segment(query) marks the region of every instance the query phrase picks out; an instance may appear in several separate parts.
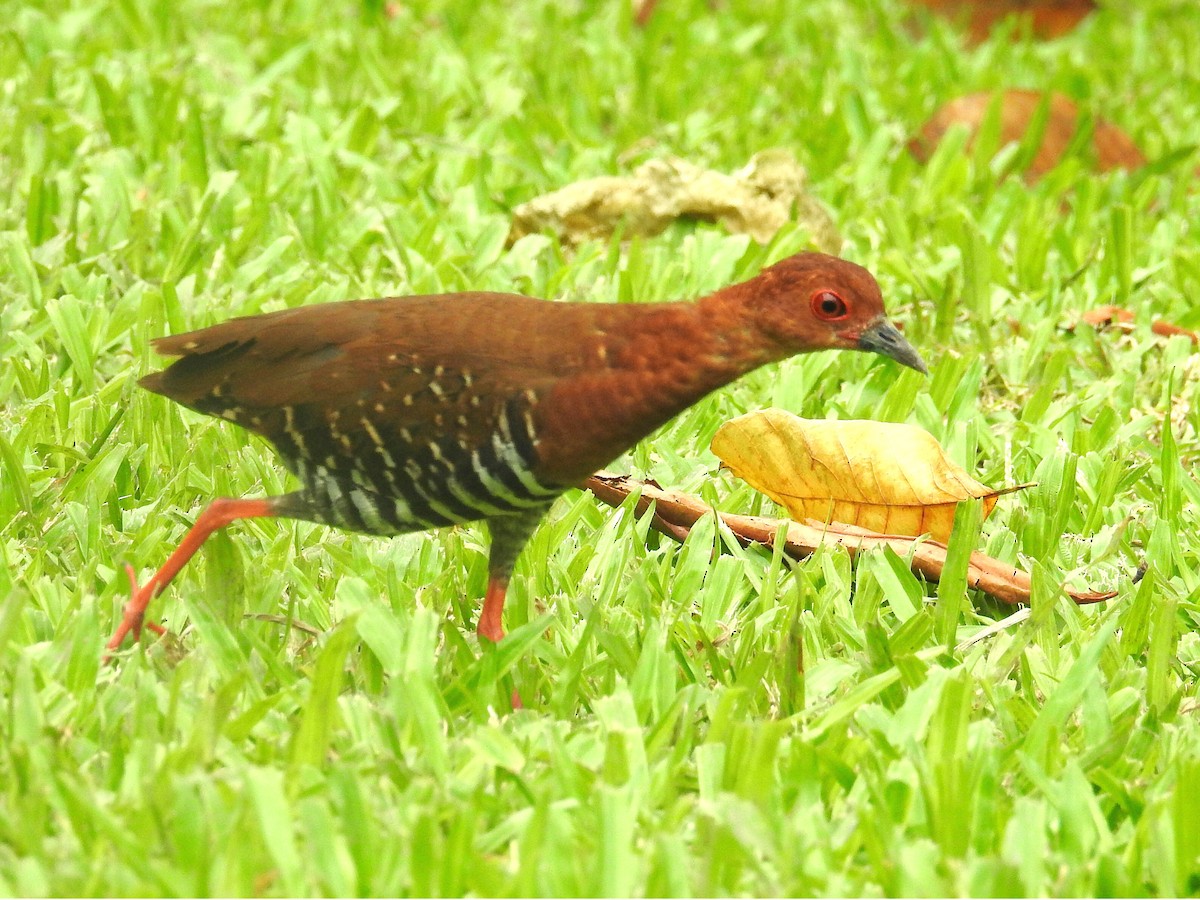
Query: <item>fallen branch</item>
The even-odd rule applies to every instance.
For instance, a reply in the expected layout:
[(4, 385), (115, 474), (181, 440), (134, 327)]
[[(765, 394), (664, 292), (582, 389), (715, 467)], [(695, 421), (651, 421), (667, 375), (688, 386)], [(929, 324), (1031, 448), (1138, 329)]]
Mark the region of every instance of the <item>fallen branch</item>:
[[(911, 569), (929, 581), (938, 582), (946, 562), (947, 546), (936, 541), (881, 534), (839, 523), (802, 523), (779, 519), (715, 512), (744, 546), (752, 544), (772, 546), (780, 527), (786, 527), (784, 551), (795, 559), (805, 558), (821, 547), (844, 547), (853, 558), (859, 551), (889, 547), (901, 557), (911, 556)], [(656, 485), (601, 471), (583, 483), (597, 498), (614, 507), (619, 506), (630, 494), (641, 491), (635, 508), (640, 516), (654, 503), (652, 528), (681, 543), (698, 520), (715, 511), (697, 496), (664, 490)], [(969, 562), (967, 584), (1004, 603), (1016, 605), (1030, 603), (1031, 581), (1029, 574), (976, 551)], [(1078, 591), (1063, 587), (1064, 592), (1077, 604), (1091, 604), (1116, 597), (1116, 591), (1100, 592)]]

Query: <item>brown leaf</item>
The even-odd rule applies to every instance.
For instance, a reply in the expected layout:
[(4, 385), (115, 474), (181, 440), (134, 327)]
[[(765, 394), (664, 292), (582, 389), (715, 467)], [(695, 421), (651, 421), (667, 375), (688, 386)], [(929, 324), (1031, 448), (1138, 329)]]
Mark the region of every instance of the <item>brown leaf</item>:
[(949, 540), (957, 502), (972, 498), (982, 499), (985, 518), (1002, 492), (987, 488), (949, 460), (933, 436), (919, 426), (882, 422), (806, 420), (780, 409), (766, 409), (738, 417), (722, 425), (713, 438), (711, 449), (733, 473), (786, 508), (793, 519), (847, 523), (879, 533), (912, 536), (929, 533), (938, 541)]
[(682, 216), (718, 222), (733, 233), (746, 233), (761, 243), (767, 243), (786, 222), (797, 220), (808, 230), (813, 246), (830, 253), (839, 253), (843, 241), (826, 209), (807, 192), (807, 174), (790, 152), (782, 150), (768, 150), (756, 154), (745, 168), (731, 174), (706, 170), (677, 157), (647, 161), (628, 177), (608, 176), (584, 180), (526, 202), (515, 209), (508, 239), (510, 244), (524, 235), (550, 229), (568, 243), (607, 238), (623, 223), (626, 234), (656, 235)]
[(655, 8), (659, 0), (633, 0), (634, 16), (635, 24), (640, 27), (645, 27), (653, 14)]
[(1106, 305), (1084, 312), (1080, 320), (1094, 327), (1101, 327), (1116, 323), (1132, 323), (1135, 319), (1133, 312), (1111, 305)]
[[(994, 97), (989, 91), (959, 97), (942, 106), (908, 144), (909, 151), (921, 162), (927, 162), (949, 129), (960, 122), (971, 134), (971, 144), (984, 121)], [(1075, 103), (1061, 94), (1052, 94), (1049, 100), (1048, 119), (1041, 143), (1025, 174), (1027, 181), (1036, 180), (1058, 165), (1070, 146), (1079, 126), (1079, 110)], [(1096, 167), (1100, 172), (1120, 168), (1131, 170), (1143, 166), (1147, 160), (1130, 138), (1114, 125), (1098, 119), (1094, 123), (1091, 145)], [(1026, 134), (1043, 98), (1042, 92), (1028, 90), (1008, 90), (1003, 92), (1000, 102), (1000, 147), (1020, 142)]]
[[(771, 547), (780, 528), (786, 528), (784, 551), (792, 558), (803, 559), (822, 547), (844, 547), (852, 557), (862, 550), (890, 547), (902, 558), (909, 559), (912, 570), (930, 581), (938, 581), (946, 563), (947, 546), (939, 542), (872, 533), (860, 528), (822, 523), (804, 524), (778, 519), (746, 516), (717, 512), (718, 516), (743, 545), (759, 544)], [(602, 472), (586, 480), (584, 486), (605, 503), (618, 507), (632, 492), (640, 493), (636, 508), (639, 515), (654, 505), (653, 528), (681, 542), (697, 520), (715, 511), (701, 498), (682, 493), (665, 491), (625, 476)], [(1029, 604), (1031, 595), (1031, 579), (1028, 573), (976, 551), (970, 556), (967, 584), (1007, 604)], [(1113, 599), (1117, 592), (1079, 591), (1063, 587), (1064, 592), (1077, 604), (1087, 604)]]
[(1152, 332), (1161, 336), (1184, 336), (1189, 338), (1194, 345), (1200, 344), (1200, 336), (1194, 331), (1163, 321), (1154, 321), (1151, 326)]
[[(972, 43), (980, 43), (986, 40), (995, 25), (1013, 15), (1029, 21), (1033, 36), (1043, 39), (1057, 38), (1071, 31), (1096, 8), (1095, 0), (910, 0), (914, 3), (945, 17), (966, 25)], [(1023, 26), (1017, 28), (1015, 34), (1020, 34)]]
[[(1135, 318), (1134, 313), (1126, 309), (1110, 305), (1106, 305), (1087, 311), (1080, 316), (1080, 321), (1097, 328), (1108, 327), (1117, 327), (1124, 331), (1132, 331)], [(1151, 325), (1151, 332), (1165, 337), (1184, 336), (1189, 338), (1193, 344), (1200, 344), (1200, 335), (1196, 332), (1162, 320), (1154, 320)]]

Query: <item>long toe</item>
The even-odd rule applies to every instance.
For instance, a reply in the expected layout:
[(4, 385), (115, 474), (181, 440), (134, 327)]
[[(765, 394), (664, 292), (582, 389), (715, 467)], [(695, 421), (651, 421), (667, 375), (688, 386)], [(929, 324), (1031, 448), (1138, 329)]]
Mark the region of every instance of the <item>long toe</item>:
[(166, 629), (156, 623), (145, 623), (145, 610), (152, 597), (152, 585), (139, 586), (134, 568), (127, 564), (125, 568), (131, 584), (130, 598), (123, 610), (121, 621), (106, 646), (105, 662), (110, 659), (109, 652), (118, 649), (131, 632), (135, 641), (140, 640), (143, 625), (160, 636), (166, 633)]

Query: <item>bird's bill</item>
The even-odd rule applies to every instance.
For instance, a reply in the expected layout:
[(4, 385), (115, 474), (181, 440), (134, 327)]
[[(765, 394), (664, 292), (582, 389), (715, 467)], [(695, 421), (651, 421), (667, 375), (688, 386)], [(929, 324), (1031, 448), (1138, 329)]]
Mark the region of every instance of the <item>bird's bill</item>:
[(928, 375), (928, 369), (918, 353), (901, 333), (886, 319), (881, 317), (860, 334), (857, 341), (857, 349), (880, 354), (888, 357), (903, 365), (922, 373)]

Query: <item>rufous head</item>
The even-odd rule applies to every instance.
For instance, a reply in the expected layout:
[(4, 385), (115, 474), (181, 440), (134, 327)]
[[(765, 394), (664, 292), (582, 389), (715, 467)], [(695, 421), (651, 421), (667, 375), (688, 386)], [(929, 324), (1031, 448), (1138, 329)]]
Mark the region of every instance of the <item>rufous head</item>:
[(745, 285), (753, 291), (748, 304), (758, 329), (778, 343), (790, 354), (823, 349), (851, 349), (878, 353), (925, 374), (928, 370), (918, 353), (887, 318), (879, 285), (868, 270), (854, 263), (829, 255), (813, 252), (794, 255), (771, 266)]

